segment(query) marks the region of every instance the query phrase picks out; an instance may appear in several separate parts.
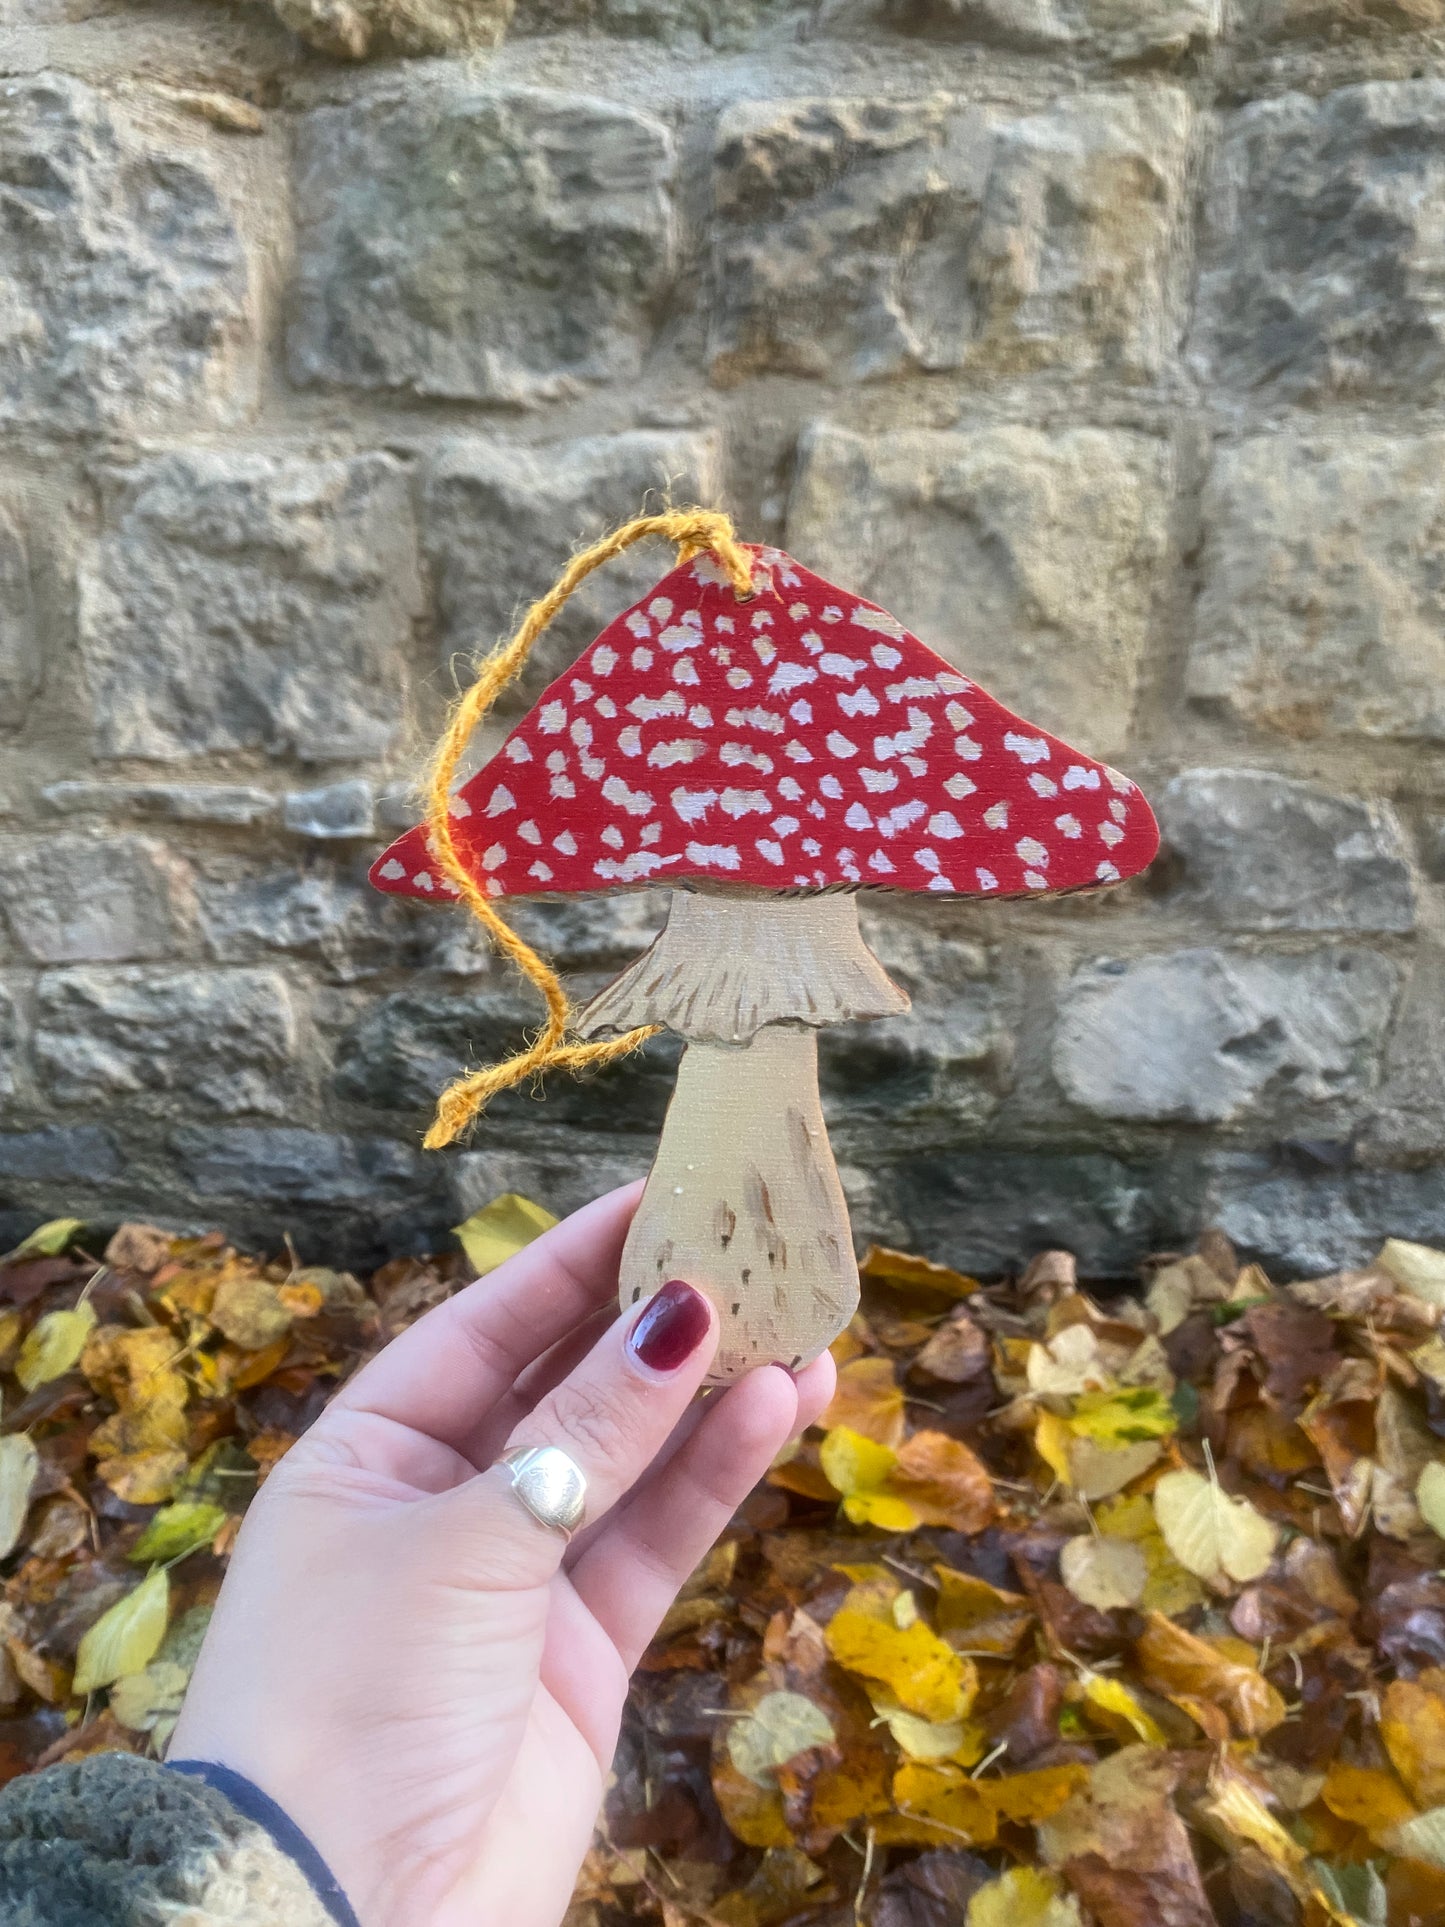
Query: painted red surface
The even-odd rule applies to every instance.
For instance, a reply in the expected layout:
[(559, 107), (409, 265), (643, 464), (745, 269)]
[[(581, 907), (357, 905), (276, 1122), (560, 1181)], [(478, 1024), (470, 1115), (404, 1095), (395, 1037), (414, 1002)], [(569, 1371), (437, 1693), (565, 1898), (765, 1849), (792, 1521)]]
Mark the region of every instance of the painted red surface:
[[(874, 605), (835, 587), (775, 549), (755, 548), (754, 596), (740, 601), (707, 555), (679, 566), (605, 631), (547, 690), (497, 753), (452, 799), (453, 835), (460, 856), (493, 896), (576, 893), (658, 881), (794, 889), (859, 885), (975, 896), (1027, 896), (1098, 887), (1141, 872), (1156, 854), (1159, 831), (1135, 784), (1004, 708)], [(456, 894), (435, 868), (424, 824), (397, 839), (370, 870), (380, 890), (411, 897)]]

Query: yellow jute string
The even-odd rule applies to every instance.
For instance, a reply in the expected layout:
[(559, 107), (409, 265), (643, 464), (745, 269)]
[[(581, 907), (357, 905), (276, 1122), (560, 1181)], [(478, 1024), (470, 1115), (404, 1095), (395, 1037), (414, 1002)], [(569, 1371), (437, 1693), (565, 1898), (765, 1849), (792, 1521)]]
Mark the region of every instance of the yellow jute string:
[(572, 1013), (566, 992), (551, 966), (504, 921), (493, 903), (464, 866), (453, 839), (449, 804), (457, 768), (474, 730), (526, 662), (533, 646), (585, 577), (642, 539), (658, 535), (676, 544), (680, 563), (707, 549), (716, 556), (740, 596), (751, 591), (751, 560), (738, 542), (730, 519), (723, 512), (695, 509), (666, 511), (633, 519), (574, 556), (551, 589), (528, 609), (516, 633), (481, 664), (475, 681), (454, 706), (428, 775), (426, 817), (436, 862), (499, 950), (540, 991), (547, 1008), (546, 1023), (531, 1044), (502, 1062), (458, 1077), (442, 1094), (423, 1144), (431, 1150), (450, 1144), (494, 1095), (549, 1067), (574, 1071), (611, 1062), (633, 1051), (660, 1027), (643, 1026), (606, 1041), (566, 1041)]

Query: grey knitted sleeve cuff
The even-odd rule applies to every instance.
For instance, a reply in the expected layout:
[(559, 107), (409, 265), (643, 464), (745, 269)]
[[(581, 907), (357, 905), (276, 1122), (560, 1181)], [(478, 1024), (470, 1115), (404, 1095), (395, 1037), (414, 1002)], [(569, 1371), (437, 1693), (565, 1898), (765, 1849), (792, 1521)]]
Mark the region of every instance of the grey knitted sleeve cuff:
[(300, 1868), (264, 1829), (212, 1786), (154, 1763), (123, 1754), (102, 1754), (14, 1780), (0, 1792), (0, 1921), (7, 1927), (214, 1927), (333, 1927), (334, 1918)]

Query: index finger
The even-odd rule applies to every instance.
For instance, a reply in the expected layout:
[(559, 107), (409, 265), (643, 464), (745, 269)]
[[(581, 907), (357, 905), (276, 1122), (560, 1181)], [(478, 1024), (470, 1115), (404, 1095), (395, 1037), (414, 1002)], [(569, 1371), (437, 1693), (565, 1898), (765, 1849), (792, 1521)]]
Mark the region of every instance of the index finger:
[(616, 1294), (622, 1248), (643, 1187), (640, 1181), (617, 1189), (577, 1211), (488, 1275), (433, 1309), (395, 1339), (338, 1394), (331, 1407), (379, 1415), (466, 1453), (486, 1414), (534, 1360)]

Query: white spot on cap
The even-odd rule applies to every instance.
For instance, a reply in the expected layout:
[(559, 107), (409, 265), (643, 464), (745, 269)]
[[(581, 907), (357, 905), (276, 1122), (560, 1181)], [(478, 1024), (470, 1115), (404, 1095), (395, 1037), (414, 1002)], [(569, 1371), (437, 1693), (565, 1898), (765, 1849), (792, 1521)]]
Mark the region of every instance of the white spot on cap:
[(980, 760), (983, 751), (977, 741), (966, 735), (960, 735), (954, 741), (954, 752), (961, 760), (969, 762)]
[(957, 731), (965, 731), (972, 725), (975, 719), (973, 714), (963, 704), (951, 700), (945, 707), (945, 716), (950, 727)]
[(390, 881), (399, 880), (406, 875), (405, 867), (396, 858), (391, 858), (381, 866), (378, 872), (379, 877)]
[(784, 853), (780, 843), (767, 839), (758, 839), (755, 844), (758, 851), (767, 861), (776, 866), (781, 866), (784, 860)]
[(609, 825), (601, 831), (601, 840), (610, 848), (621, 850), (624, 846), (624, 839), (620, 830), (615, 826)]
[(862, 687), (852, 692), (839, 692), (836, 699), (839, 709), (850, 718), (860, 715), (875, 716), (879, 713), (881, 706), (872, 691), (866, 687)]
[(1101, 780), (1097, 770), (1078, 765), (1073, 765), (1065, 770), (1062, 781), (1065, 790), (1087, 789), (1094, 790), (1099, 789)]
[(921, 800), (914, 799), (896, 806), (886, 815), (877, 819), (877, 828), (886, 838), (890, 838), (908, 827), (926, 813), (926, 807)]
[(702, 821), (708, 811), (717, 801), (716, 790), (690, 791), (683, 787), (671, 791), (670, 802), (675, 812), (682, 821), (690, 826)]
[(1127, 819), (1127, 805), (1116, 796), (1109, 801), (1109, 813), (1114, 822), (1123, 825)]
[(801, 698), (794, 701), (789, 708), (789, 716), (797, 723), (802, 726), (810, 725), (813, 720), (813, 710), (810, 702), (806, 699)]
[(565, 830), (553, 840), (553, 846), (556, 851), (565, 856), (571, 857), (576, 855), (578, 847), (574, 836), (570, 830)]
[(1049, 744), (1043, 737), (1029, 736), (1010, 731), (1004, 736), (1004, 747), (1027, 765), (1048, 761), (1050, 756)]
[(640, 645), (631, 652), (631, 665), (634, 670), (643, 671), (650, 669), (654, 660), (653, 650)]
[(1079, 838), (1082, 834), (1082, 826), (1078, 818), (1071, 813), (1061, 815), (1055, 818), (1055, 827), (1067, 838), (1072, 840)]
[(766, 814), (771, 806), (767, 795), (761, 790), (747, 791), (735, 788), (724, 789), (719, 798), (719, 805), (724, 813), (735, 820), (753, 813)]
[[(719, 753), (721, 762), (728, 767), (751, 767), (763, 774), (771, 773), (774, 766), (772, 758), (765, 753), (742, 743), (728, 742), (722, 745)], [(702, 751), (706, 746), (698, 743), (697, 748)]]
[(995, 874), (986, 868), (978, 868), (975, 873), (979, 887), (982, 891), (993, 891), (999, 887), (998, 880)]
[(1019, 858), (1026, 864), (1039, 869), (1046, 868), (1049, 861), (1048, 849), (1038, 839), (1031, 837), (1022, 837), (1015, 843), (1015, 851)]
[(713, 726), (713, 718), (711, 713), (705, 705), (699, 703), (691, 706), (687, 711), (688, 722), (693, 728), (706, 729)]
[(641, 724), (673, 717), (681, 717), (686, 711), (686, 703), (678, 690), (670, 689), (660, 697), (638, 696), (628, 703), (627, 709)]
[(618, 734), (618, 744), (624, 754), (633, 757), (641, 753), (641, 731), (638, 725), (626, 725)]
[(672, 672), (674, 681), (685, 686), (698, 686), (700, 680), (695, 665), (694, 659), (690, 656), (681, 656), (676, 661)]
[(837, 777), (829, 773), (820, 778), (818, 786), (820, 793), (832, 800), (841, 800), (843, 793), (841, 783)]
[(815, 839), (809, 838), (803, 840), (801, 847), (806, 856), (815, 857), (821, 855), (821, 846)]
[(542, 834), (535, 821), (529, 819), (518, 825), (517, 834), (522, 840), (535, 847), (540, 847), (542, 840)]
[(795, 802), (801, 802), (805, 793), (796, 779), (787, 774), (779, 779), (777, 786), (778, 794), (788, 801)]
[(1120, 880), (1120, 873), (1117, 867), (1110, 861), (1102, 861), (1096, 867), (1095, 877), (1100, 881), (1109, 882)]
[(602, 794), (604, 799), (622, 808), (630, 815), (637, 817), (649, 815), (656, 807), (655, 798), (646, 792), (632, 790), (622, 778), (614, 775), (606, 780), (602, 786)]
[(629, 853), (621, 862), (603, 858), (593, 865), (594, 873), (605, 881), (629, 883), (648, 876), (681, 860), (675, 855), (664, 857), (646, 849)]
[(943, 785), (945, 792), (956, 800), (960, 800), (976, 792), (976, 785), (966, 776), (961, 773), (955, 773), (946, 779)]
[(746, 708), (731, 708), (725, 714), (724, 720), (727, 726), (736, 729), (756, 729), (764, 733), (781, 735), (785, 729), (784, 718), (776, 712), (757, 706)]
[(1114, 847), (1122, 841), (1125, 833), (1117, 824), (1105, 821), (1099, 825), (1098, 834), (1108, 847)]
[(691, 841), (685, 848), (688, 861), (702, 867), (733, 871), (739, 868), (741, 860), (736, 846), (706, 845)]
[(451, 817), (458, 820), (468, 819), (472, 814), (472, 807), (465, 797), (459, 793), (454, 795), (449, 799), (448, 812)]
[(799, 820), (795, 816), (781, 815), (773, 820), (771, 827), (777, 837), (781, 838), (796, 833), (801, 826)]
[(1058, 794), (1058, 785), (1049, 777), (1036, 771), (1029, 774), (1028, 781), (1029, 785), (1033, 792), (1042, 798), (1052, 798)]
[(865, 789), (873, 794), (887, 793), (897, 788), (899, 779), (896, 771), (881, 771), (866, 767), (861, 767), (859, 773)]
[(510, 761), (520, 764), (532, 761), (532, 753), (527, 743), (519, 737), (514, 737), (506, 745), (505, 753)]
[(616, 651), (606, 644), (600, 646), (593, 652), (588, 665), (593, 672), (603, 677), (609, 676), (617, 664), (618, 658)]
[(538, 714), (538, 727), (543, 734), (557, 734), (565, 727), (567, 717), (566, 706), (559, 700), (553, 700), (542, 707)]
[(775, 669), (768, 683), (768, 693), (773, 696), (785, 696), (797, 689), (817, 680), (817, 671), (813, 668), (802, 664), (783, 662)]
[(874, 645), (870, 653), (875, 665), (886, 671), (896, 668), (902, 660), (901, 652), (887, 644), (881, 643)]
[(483, 870), (492, 871), (500, 867), (506, 860), (506, 847), (499, 843), (494, 843), (484, 853), (481, 859)]
[(851, 620), (854, 626), (900, 639), (905, 633), (901, 622), (883, 610), (859, 606), (852, 611)]
[(643, 826), (639, 833), (638, 842), (644, 846), (653, 846), (661, 839), (662, 831), (662, 824), (658, 821), (654, 821)]
[(648, 605), (648, 614), (659, 622), (666, 622), (672, 614), (674, 606), (670, 599), (664, 596), (656, 596)]
[(725, 679), (730, 689), (738, 691), (750, 688), (753, 684), (753, 678), (747, 670), (740, 667), (734, 667), (727, 670)]
[(575, 798), (576, 792), (575, 786), (571, 779), (563, 774), (557, 774), (552, 777), (549, 787), (550, 794), (553, 798), (568, 800)]
[(998, 831), (1006, 829), (1009, 821), (1009, 803), (1005, 800), (997, 802), (983, 812), (983, 822), (987, 828)]
[(931, 816), (928, 825), (929, 834), (941, 840), (954, 840), (964, 835), (963, 830), (952, 813), (948, 811), (940, 811)]
[(914, 861), (918, 866), (931, 873), (939, 873), (941, 865), (937, 854), (931, 847), (925, 846), (914, 852)]
[(1033, 870), (1025, 870), (1023, 878), (1026, 887), (1032, 890), (1042, 890), (1047, 889), (1048, 885), (1045, 877)]
[(643, 637), (650, 635), (651, 631), (651, 626), (645, 614), (638, 610), (633, 610), (626, 616), (626, 626), (633, 635)]
[(872, 828), (872, 817), (862, 804), (855, 801), (848, 808), (845, 814), (844, 821), (847, 827), (856, 831), (864, 831)]
[(538, 860), (529, 866), (528, 873), (531, 877), (544, 882), (552, 880), (554, 875), (553, 871), (545, 862)]
[(707, 745), (696, 739), (680, 738), (655, 744), (647, 754), (647, 762), (650, 767), (661, 769), (680, 764), (688, 764), (707, 752)]
[(851, 682), (856, 675), (867, 668), (866, 660), (852, 658), (836, 652), (826, 652), (819, 658), (818, 667), (822, 673)]
[(868, 859), (868, 868), (876, 873), (886, 875), (894, 873), (895, 867), (886, 855), (880, 850), (875, 850)]
[(885, 685), (885, 694), (889, 701), (896, 702), (926, 698), (937, 694), (937, 685), (934, 679), (914, 676), (899, 682)]
[(784, 754), (792, 762), (800, 764), (810, 764), (813, 760), (812, 753), (802, 744), (795, 740), (791, 740), (785, 745)]

